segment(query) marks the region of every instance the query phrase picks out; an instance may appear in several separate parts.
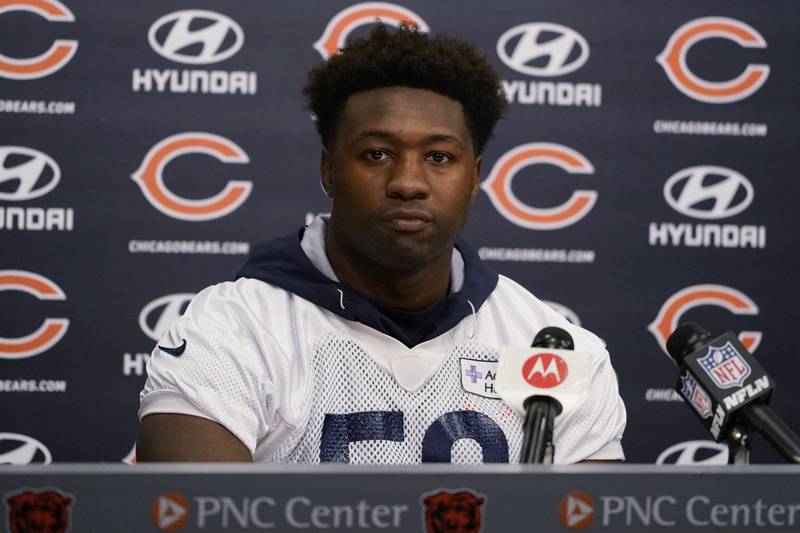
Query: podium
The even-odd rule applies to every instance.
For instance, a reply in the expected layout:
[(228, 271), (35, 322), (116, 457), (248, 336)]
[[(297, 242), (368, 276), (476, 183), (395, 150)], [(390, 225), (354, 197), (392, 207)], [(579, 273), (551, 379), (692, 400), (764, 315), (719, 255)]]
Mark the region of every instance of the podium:
[(141, 533), (165, 531), (205, 532), (299, 531), (508, 532), (562, 533), (576, 530), (618, 532), (715, 530), (741, 532), (800, 531), (800, 466), (769, 465), (733, 466), (577, 465), (567, 466), (499, 465), (431, 465), (409, 466), (171, 464), (124, 465), (94, 464), (0, 467), (0, 493), (4, 507), (2, 531), (31, 526), (34, 520), (50, 520), (51, 530), (78, 533)]

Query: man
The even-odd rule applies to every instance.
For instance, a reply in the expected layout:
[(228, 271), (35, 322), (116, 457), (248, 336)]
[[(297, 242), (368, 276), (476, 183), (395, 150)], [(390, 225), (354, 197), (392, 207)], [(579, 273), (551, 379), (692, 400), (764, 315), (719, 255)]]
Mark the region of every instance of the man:
[(517, 462), (522, 440), (522, 421), (490, 390), (483, 395), (466, 391), (461, 378), (470, 368), (495, 369), (500, 345), (528, 346), (537, 331), (550, 324), (569, 330), (578, 348), (594, 355), (591, 400), (555, 426), (556, 463), (623, 459), (621, 442), (626, 413), (604, 345), (596, 336), (572, 325), (517, 284), (489, 270), (466, 244), (456, 240), (478, 190), (482, 151), (505, 107), (498, 80), (489, 63), (465, 42), (429, 36), (405, 26), (394, 32), (379, 24), (368, 38), (352, 42), (340, 53), (312, 71), (305, 91), (324, 145), (320, 165), (323, 187), (332, 200), (331, 217), (319, 217), (298, 233), (257, 247), (236, 280), (202, 290), (154, 350), (148, 365), (148, 379), (141, 396), (141, 428), (137, 446), (138, 460), (393, 463), (448, 462)]

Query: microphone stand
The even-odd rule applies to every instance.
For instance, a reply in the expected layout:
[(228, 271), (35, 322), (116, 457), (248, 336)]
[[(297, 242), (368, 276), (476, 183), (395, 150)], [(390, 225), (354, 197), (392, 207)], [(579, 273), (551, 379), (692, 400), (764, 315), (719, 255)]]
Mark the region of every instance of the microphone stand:
[(728, 447), (729, 451), (728, 464), (745, 465), (750, 465), (750, 441), (748, 432), (742, 426), (735, 424), (730, 429), (728, 433)]
[(559, 402), (551, 398), (540, 396), (533, 396), (526, 399), (525, 403), (526, 413), (524, 424), (524, 436), (520, 458), (520, 463), (529, 464), (553, 464), (555, 450), (553, 440), (554, 419), (561, 412), (562, 408)]
[(764, 404), (752, 404), (750, 409), (741, 411), (736, 414), (738, 422), (743, 422), (745, 427), (753, 431), (760, 433), (771, 446), (782, 455), (787, 462), (800, 464), (800, 439), (778, 415), (768, 406)]

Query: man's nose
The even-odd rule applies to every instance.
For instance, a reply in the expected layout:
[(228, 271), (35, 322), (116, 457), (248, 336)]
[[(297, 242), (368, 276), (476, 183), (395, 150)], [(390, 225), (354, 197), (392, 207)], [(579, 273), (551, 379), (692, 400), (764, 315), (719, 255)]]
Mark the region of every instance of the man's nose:
[(424, 162), (420, 157), (408, 155), (402, 155), (396, 159), (391, 169), (389, 178), (386, 187), (386, 193), (388, 197), (406, 200), (421, 199), (426, 198), (430, 193), (430, 183), (429, 183)]

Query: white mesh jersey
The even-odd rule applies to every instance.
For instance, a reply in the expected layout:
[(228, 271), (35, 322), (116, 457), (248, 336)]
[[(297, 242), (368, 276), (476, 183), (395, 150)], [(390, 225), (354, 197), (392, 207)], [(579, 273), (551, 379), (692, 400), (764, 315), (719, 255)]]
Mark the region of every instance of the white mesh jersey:
[(219, 423), (241, 440), (259, 462), (290, 462), (411, 463), (449, 461), (454, 463), (517, 462), (523, 435), (521, 420), (502, 400), (466, 391), (462, 383), (464, 368), (490, 369), (501, 345), (526, 346), (541, 328), (553, 325), (566, 329), (573, 337), (576, 349), (593, 354), (593, 377), (589, 399), (576, 412), (557, 418), (554, 437), (556, 463), (572, 463), (587, 459), (624, 459), (621, 442), (627, 416), (604, 344), (590, 332), (574, 326), (513, 281), (501, 275), (496, 288), (477, 311), (440, 336), (409, 348), (395, 339), (358, 322), (347, 320), (290, 292), (255, 279), (245, 278), (208, 287), (196, 296), (185, 313), (158, 344), (175, 347), (186, 341), (185, 352), (177, 358), (155, 348), (148, 363), (148, 378), (141, 394), (140, 418), (152, 413), (179, 413), (203, 417)]

